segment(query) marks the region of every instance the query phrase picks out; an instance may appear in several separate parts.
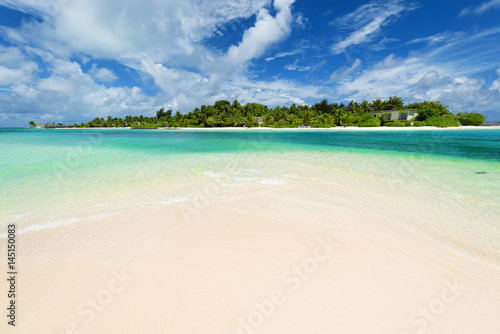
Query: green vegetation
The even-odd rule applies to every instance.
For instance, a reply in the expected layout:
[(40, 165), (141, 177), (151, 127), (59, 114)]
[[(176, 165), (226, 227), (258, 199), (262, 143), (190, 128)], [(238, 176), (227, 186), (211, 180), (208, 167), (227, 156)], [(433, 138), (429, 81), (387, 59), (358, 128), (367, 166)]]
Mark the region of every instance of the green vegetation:
[(314, 124), (310, 127), (315, 128), (329, 128), (333, 126), (333, 127), (337, 125), (324, 124), (320, 124), (316, 123), (317, 124)]
[(457, 121), (453, 115), (447, 115), (445, 116), (434, 116), (429, 118), (425, 120), (426, 125), (430, 126), (441, 127), (457, 127), (461, 124)]
[(464, 113), (460, 112), (457, 115), (457, 119), (460, 123), (462, 125), (468, 125), (479, 126), (485, 122), (486, 118), (484, 115), (477, 113), (472, 112), (468, 112)]
[[(457, 122), (454, 115), (441, 103), (437, 101), (426, 101), (404, 105), (402, 98), (396, 96), (392, 96), (387, 100), (364, 101), (360, 103), (352, 101), (348, 104), (329, 103), (326, 99), (311, 106), (305, 105), (278, 106), (274, 108), (270, 108), (262, 104), (254, 103), (240, 104), (236, 99), (232, 102), (225, 100), (220, 100), (211, 105), (203, 105), (186, 114), (182, 114), (178, 111), (174, 114), (172, 110), (158, 109), (155, 117), (139, 116), (127, 116), (123, 118), (96, 118), (90, 122), (77, 125), (77, 127), (129, 127), (139, 129), (147, 129), (163, 127), (252, 127), (295, 128), (299, 127), (328, 128), (336, 126), (346, 126), (377, 127), (381, 125), (390, 126), (409, 126), (412, 121), (414, 126), (432, 125), (437, 126), (456, 126)], [(410, 109), (418, 110), (418, 115), (411, 121), (404, 121), (406, 116), (402, 116), (401, 122), (390, 122), (385, 114), (374, 114), (377, 112), (394, 110), (403, 113)], [(477, 117), (468, 116), (473, 113), (460, 114), (465, 121), (477, 123)]]
[(366, 114), (361, 117), (359, 122), (358, 125), (360, 127), (379, 127), (381, 123), (381, 120), (378, 118), (370, 114)]
[(392, 127), (404, 127), (406, 126), (405, 122), (389, 122), (391, 123), (386, 123), (385, 126)]

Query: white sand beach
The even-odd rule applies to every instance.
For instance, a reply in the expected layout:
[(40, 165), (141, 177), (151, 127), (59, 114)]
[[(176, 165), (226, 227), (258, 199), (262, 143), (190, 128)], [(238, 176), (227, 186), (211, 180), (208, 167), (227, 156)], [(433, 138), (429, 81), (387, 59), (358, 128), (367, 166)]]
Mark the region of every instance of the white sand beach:
[[(500, 327), (500, 270), (451, 250), (422, 234), (406, 230), (398, 222), (377, 211), (362, 208), (361, 202), (345, 201), (333, 191), (327, 192), (320, 183), (298, 182), (279, 186), (256, 184), (226, 188), (202, 202), (187, 202), (149, 208), (96, 221), (91, 221), (21, 234), (18, 238), (20, 266), (17, 333), (160, 333), (393, 333), (496, 333)], [(5, 250), (5, 239), (1, 239), (0, 247)], [(3, 279), (0, 289), (7, 290)]]

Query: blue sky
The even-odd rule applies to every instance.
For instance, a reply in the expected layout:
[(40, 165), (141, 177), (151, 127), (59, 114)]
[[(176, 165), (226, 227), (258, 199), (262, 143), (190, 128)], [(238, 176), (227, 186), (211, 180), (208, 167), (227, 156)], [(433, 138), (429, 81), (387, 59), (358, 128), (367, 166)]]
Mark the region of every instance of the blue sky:
[(30, 121), (80, 122), (103, 116), (152, 115), (161, 107), (185, 113), (202, 104), (211, 104), (220, 99), (258, 102), (268, 105), (313, 104), (326, 98), (331, 102), (341, 102), (385, 99), (393, 95), (401, 96), (406, 103), (425, 100), (438, 100), (448, 105), (451, 111), (476, 111), (487, 115), (489, 121), (500, 121), (500, 0), (470, 1), (461, 0), (421, 1), (393, 0), (384, 1), (268, 0), (46, 0), (0, 0), (0, 126), (24, 126)]

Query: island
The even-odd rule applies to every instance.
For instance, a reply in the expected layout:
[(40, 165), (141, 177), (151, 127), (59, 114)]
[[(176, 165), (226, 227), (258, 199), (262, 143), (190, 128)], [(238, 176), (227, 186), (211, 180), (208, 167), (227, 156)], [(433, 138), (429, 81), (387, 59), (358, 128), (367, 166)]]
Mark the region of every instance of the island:
[(212, 105), (203, 105), (185, 114), (162, 108), (156, 112), (156, 117), (141, 116), (127, 116), (123, 118), (111, 117), (98, 117), (86, 123), (76, 124), (37, 124), (32, 121), (30, 125), (37, 128), (118, 128), (128, 127), (139, 129), (175, 128), (183, 127), (192, 128), (251, 127), (290, 128), (329, 128), (339, 126), (374, 127), (384, 126), (389, 127), (414, 127), (431, 126), (443, 128), (464, 125), (478, 126), (484, 123), (486, 116), (475, 112), (460, 112), (456, 114), (451, 113), (447, 106), (438, 101), (427, 101), (410, 103), (405, 105), (402, 98), (397, 96), (392, 96), (385, 100), (377, 99), (371, 102), (365, 100), (360, 103), (352, 101), (346, 105), (342, 103), (330, 103), (325, 99), (311, 106), (293, 104), (289, 106), (279, 106), (272, 108), (259, 103), (247, 103), (243, 105), (238, 101), (219, 100)]

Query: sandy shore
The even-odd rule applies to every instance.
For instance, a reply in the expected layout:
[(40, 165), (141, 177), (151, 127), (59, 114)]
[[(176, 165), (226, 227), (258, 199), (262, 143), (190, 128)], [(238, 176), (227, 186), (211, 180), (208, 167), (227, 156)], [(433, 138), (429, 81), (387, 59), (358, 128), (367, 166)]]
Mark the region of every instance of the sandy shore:
[[(205, 203), (179, 203), (161, 207), (153, 207), (119, 216), (17, 235), (19, 249), (18, 316), (16, 329), (7, 328), (5, 317), (0, 326), (2, 333), (197, 333), (396, 333), (497, 333), (500, 326), (500, 271), (451, 251), (421, 235), (403, 229), (390, 219), (376, 212), (360, 209), (359, 203), (346, 203), (324, 195), (319, 188), (294, 184), (281, 186), (251, 185), (225, 189)], [(0, 291), (7, 291), (6, 281), (2, 280)], [(2, 251), (6, 246), (3, 238), (0, 244)], [(3, 257), (0, 266), (6, 267)]]

